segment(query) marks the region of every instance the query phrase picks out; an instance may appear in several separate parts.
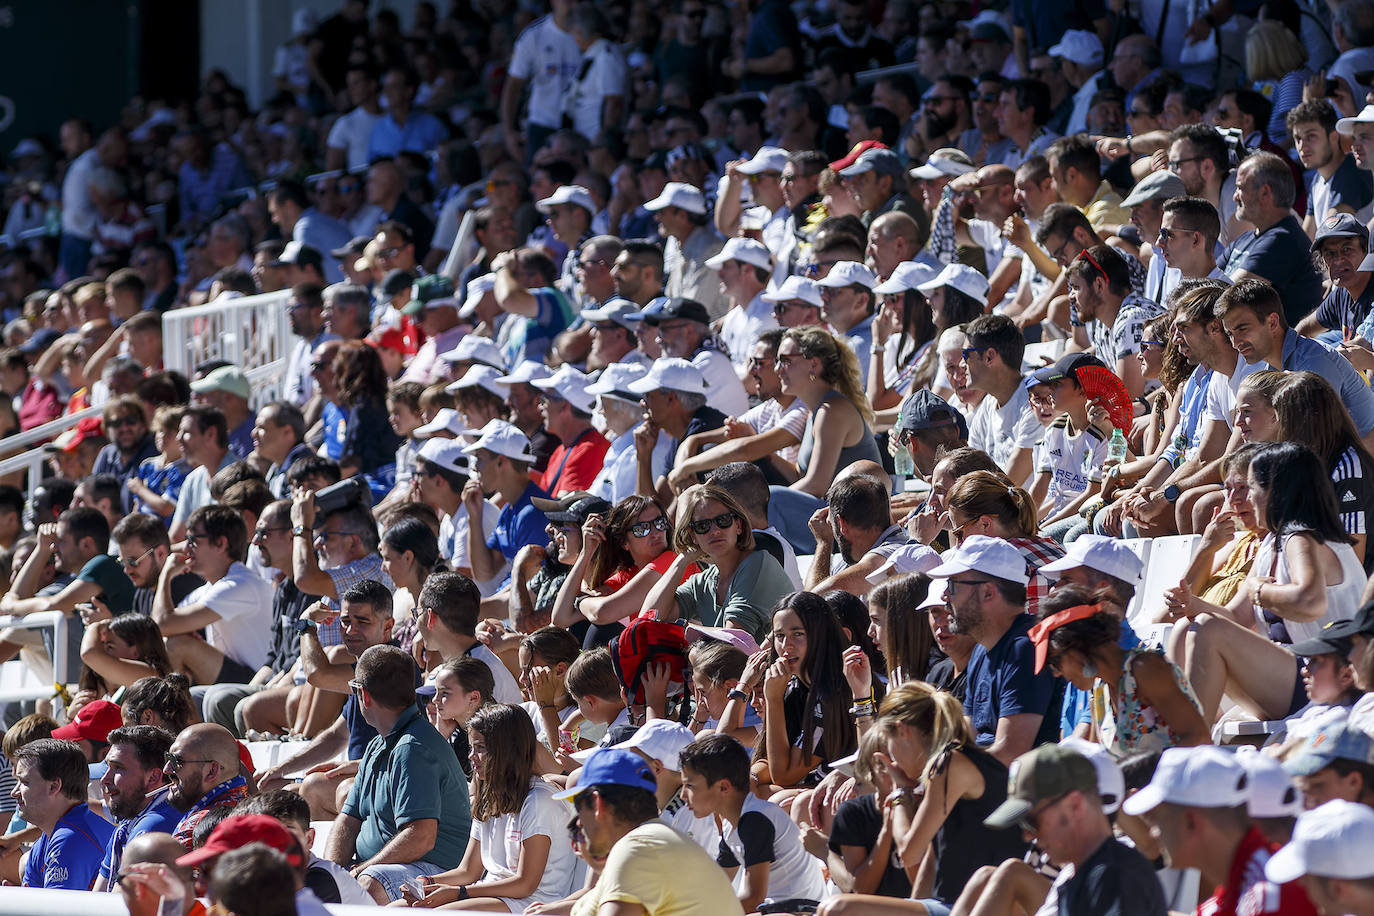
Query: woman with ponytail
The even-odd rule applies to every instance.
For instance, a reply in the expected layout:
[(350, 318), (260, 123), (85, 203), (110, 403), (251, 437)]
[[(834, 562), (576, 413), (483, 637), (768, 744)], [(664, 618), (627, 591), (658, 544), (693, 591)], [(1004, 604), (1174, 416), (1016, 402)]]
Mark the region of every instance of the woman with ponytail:
[(864, 392), (857, 358), (849, 347), (828, 331), (817, 326), (791, 328), (782, 337), (775, 360), (782, 391), (803, 401), (811, 413), (800, 447), (795, 479), (789, 486), (770, 486), (769, 521), (789, 540), (798, 553), (814, 554), (816, 541), (807, 523), (811, 515), (825, 503), (825, 493), (839, 472), (856, 461), (867, 460), (882, 464), (882, 458), (871, 429), (874, 415)]
[(967, 536), (978, 535), (1004, 539), (1016, 547), (1025, 559), (1032, 576), (1027, 588), (1027, 611), (1036, 614), (1039, 603), (1049, 592), (1050, 581), (1038, 571), (1040, 567), (1065, 555), (1063, 546), (1051, 539), (1036, 536), (1037, 518), (1033, 500), (1025, 490), (1015, 486), (1002, 474), (985, 471), (975, 471), (963, 476), (950, 490), (946, 497), (947, 519), (951, 534), (951, 546), (957, 547)]
[(983, 821), (1007, 798), (1008, 768), (979, 747), (959, 701), (949, 694), (917, 680), (896, 688), (883, 699), (874, 729), (884, 738), (884, 752), (874, 755), (893, 783), (893, 790), (878, 802), (891, 821), (892, 845), (913, 881), (927, 852), (932, 852), (933, 880), (931, 896), (921, 900), (902, 900), (870, 895), (843, 895), (827, 900), (820, 909), (821, 916), (848, 916), (852, 914), (887, 916), (946, 916), (975, 871), (984, 865), (998, 866), (1007, 858), (1021, 858), (1027, 847), (1019, 830), (998, 830), (985, 827)]

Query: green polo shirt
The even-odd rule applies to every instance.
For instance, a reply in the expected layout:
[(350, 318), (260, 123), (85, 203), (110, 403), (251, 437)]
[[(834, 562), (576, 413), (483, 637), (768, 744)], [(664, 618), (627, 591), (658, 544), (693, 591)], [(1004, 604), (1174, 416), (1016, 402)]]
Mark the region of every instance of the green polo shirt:
[(374, 857), (408, 822), (433, 818), (439, 822), (434, 847), (422, 860), (446, 870), (458, 866), (469, 842), (471, 815), (467, 783), (451, 746), (422, 715), (418, 705), (404, 711), (389, 734), (373, 738), (362, 757), (358, 773), (342, 812), (363, 822), (356, 844), (356, 860), (362, 862)]

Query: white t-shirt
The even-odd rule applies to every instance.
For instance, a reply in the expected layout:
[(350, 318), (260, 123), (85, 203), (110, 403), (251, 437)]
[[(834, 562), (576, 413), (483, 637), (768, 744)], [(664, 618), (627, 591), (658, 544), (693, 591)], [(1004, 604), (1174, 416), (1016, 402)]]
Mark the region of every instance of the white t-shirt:
[(1203, 421), (1216, 420), (1225, 422), (1230, 429), (1234, 427), (1234, 412), (1236, 394), (1241, 383), (1247, 376), (1266, 367), (1264, 363), (1251, 364), (1237, 354), (1237, 362), (1234, 373), (1228, 377), (1218, 371), (1213, 371), (1211, 376), (1204, 406)]
[(356, 107), (336, 120), (330, 129), (327, 140), (327, 147), (346, 150), (347, 167), (350, 171), (366, 168), (369, 162), (368, 152), (371, 134), (374, 126), (385, 116), (381, 111), (373, 115), (361, 107)]
[(570, 90), (581, 63), (581, 52), (572, 36), (558, 28), (550, 14), (536, 20), (522, 32), (516, 42), (508, 70), (509, 75), (529, 82), (528, 122), (548, 128), (557, 128), (561, 122), (564, 98)]
[(679, 790), (660, 813), (660, 819), (671, 827), (690, 838), (706, 852), (713, 857), (718, 853), (720, 845), (720, 832), (713, 817), (697, 817), (682, 798)]
[(716, 349), (702, 349), (693, 354), (690, 360), (701, 372), (705, 380), (708, 405), (729, 416), (739, 417), (749, 409), (748, 395), (729, 358)]
[(466, 652), (466, 656), (478, 659), (488, 666), (494, 677), (493, 699), (498, 703), (518, 705), (524, 700), (519, 684), (499, 656), (484, 644), (478, 642)]
[(1068, 415), (1060, 415), (1044, 433), (1044, 440), (1039, 450), (1037, 473), (1050, 473), (1049, 494), (1053, 500), (1053, 511), (1058, 512), (1088, 489), (1090, 485), (1101, 481), (1101, 466), (1107, 455), (1108, 442), (1090, 428), (1076, 434), (1070, 433)]
[[(461, 504), (453, 516), (445, 515), (440, 521), (439, 547), (440, 555), (446, 559), (453, 568), (471, 568), (468, 540), (470, 524), (468, 511), (465, 504)], [(484, 540), (495, 530), (501, 511), (489, 501), (484, 500), (482, 515), (482, 532)], [(483, 597), (490, 597), (498, 591), (508, 572), (510, 562), (506, 561), (502, 567), (492, 579), (476, 583)]]
[(740, 866), (733, 883), (737, 892), (743, 888), (746, 868), (764, 861), (770, 862), (767, 896), (775, 900), (794, 898), (818, 900), (826, 896), (825, 881), (820, 860), (806, 853), (797, 826), (779, 805), (759, 799), (751, 793), (746, 796), (737, 826), (722, 819), (718, 863), (727, 868)]
[(531, 780), (530, 789), (518, 813), (502, 815), (482, 821), (472, 819), (471, 837), (480, 843), (482, 863), (489, 881), (515, 877), (524, 840), (536, 836), (547, 836), (551, 841), (547, 861), (538, 886), (532, 895), (519, 900), (504, 898), (512, 912), (522, 912), (528, 905), (561, 899), (571, 891), (577, 859), (567, 838), (567, 825), (573, 814), (572, 805), (554, 798), (554, 787), (537, 777)]
[(614, 45), (604, 39), (597, 39), (588, 48), (579, 67), (580, 80), (574, 82), (568, 95), (566, 113), (572, 119), (573, 127), (586, 138), (594, 141), (603, 128), (602, 116), (605, 99), (615, 96), (626, 98), (628, 94), (629, 69), (623, 56)]
[(234, 562), (223, 578), (196, 588), (181, 602), (180, 607), (202, 604), (219, 615), (220, 619), (206, 627), (207, 643), (237, 662), (256, 671), (265, 664), (270, 648), (273, 587), (242, 563)]
[(800, 398), (795, 398), (785, 409), (774, 399), (770, 398), (751, 408), (738, 419), (752, 427), (758, 435), (780, 426), (797, 437), (797, 444), (780, 450), (778, 454), (788, 461), (796, 463), (800, 452), (800, 441), (805, 436), (806, 425), (810, 415), (809, 410)]
[[(1018, 384), (1015, 392), (1005, 405), (999, 407), (994, 396), (985, 397), (974, 412), (969, 425), (969, 445), (990, 455), (999, 467), (1006, 469), (1017, 448), (1032, 448), (1043, 438), (1043, 429), (1030, 406), (1027, 392), (1023, 384)], [(1019, 486), (1023, 481), (1015, 481)]]
[[(633, 429), (613, 439), (603, 461), (603, 468), (587, 490), (615, 504), (623, 498), (636, 492), (638, 468), (638, 459), (633, 442)], [(650, 459), (652, 479), (656, 480), (667, 473), (669, 465), (675, 454), (675, 442), (661, 430)]]
[[(729, 358), (737, 374), (741, 376), (748, 371), (750, 355), (753, 347), (763, 332), (779, 326), (772, 312), (772, 304), (764, 300), (761, 293), (743, 307), (733, 306), (722, 320), (719, 335), (729, 351)], [(741, 269), (754, 269), (751, 264)]]

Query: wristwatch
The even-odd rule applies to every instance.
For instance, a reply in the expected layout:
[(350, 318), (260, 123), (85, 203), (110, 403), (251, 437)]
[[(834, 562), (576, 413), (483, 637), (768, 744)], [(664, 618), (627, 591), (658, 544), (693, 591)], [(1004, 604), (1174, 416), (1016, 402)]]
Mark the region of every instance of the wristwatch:
[(1180, 488), (1175, 484), (1170, 484), (1163, 489), (1161, 493), (1168, 502), (1173, 503), (1177, 500), (1181, 492)]
[(293, 537), (299, 537), (307, 534), (307, 530), (305, 526), (301, 525), (297, 525), (292, 528), (292, 533)]
[(294, 625), (295, 632), (299, 634), (303, 634), (308, 631), (317, 629), (318, 625), (316, 622), (307, 618), (301, 618), (296, 621)]

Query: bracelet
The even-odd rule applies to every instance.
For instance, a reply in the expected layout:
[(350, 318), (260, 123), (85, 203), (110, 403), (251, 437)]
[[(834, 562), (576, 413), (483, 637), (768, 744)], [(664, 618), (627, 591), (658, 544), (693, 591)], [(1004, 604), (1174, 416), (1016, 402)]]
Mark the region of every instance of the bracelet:
[(858, 706), (854, 706), (849, 709), (850, 714), (856, 718), (875, 717), (875, 709), (871, 706), (864, 707)]
[(704, 726), (710, 719), (696, 719), (695, 716), (692, 720), (693, 724), (700, 726)]
[(727, 699), (737, 699), (745, 702), (749, 702), (749, 694), (738, 688), (733, 688), (727, 692)]

